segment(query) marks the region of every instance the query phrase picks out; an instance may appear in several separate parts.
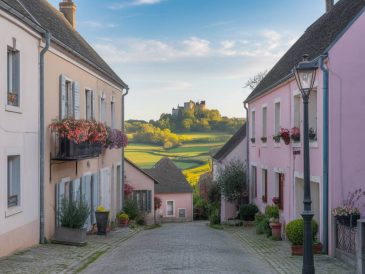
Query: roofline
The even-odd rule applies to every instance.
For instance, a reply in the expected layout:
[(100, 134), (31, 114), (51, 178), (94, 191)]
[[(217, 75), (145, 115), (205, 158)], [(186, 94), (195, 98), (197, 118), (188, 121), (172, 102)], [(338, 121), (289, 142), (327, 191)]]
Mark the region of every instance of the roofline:
[[(230, 147), (222, 156), (218, 157), (216, 157), (217, 155), (225, 146), (226, 145), (240, 132), (243, 127), (246, 129), (246, 122), (247, 124), (246, 120), (245, 122), (239, 130), (223, 145), (220, 150), (219, 150), (211, 157), (214, 159), (220, 161), (228, 155), (236, 146), (247, 138), (247, 134), (245, 134), (244, 138), (240, 140), (240, 142), (236, 145), (234, 147)], [(207, 173), (209, 173), (208, 171)]]
[(132, 166), (148, 177), (153, 180), (156, 184), (159, 184), (159, 181), (154, 178), (150, 175), (140, 168), (134, 163), (132, 161), (125, 157), (124, 160), (130, 164)]
[[(322, 56), (327, 56), (329, 51), (333, 48), (336, 43), (340, 40), (349, 29), (356, 21), (365, 11), (365, 6), (348, 24), (337, 36), (331, 44), (319, 55), (313, 59), (313, 61), (321, 57)], [(291, 73), (290, 74), (286, 76), (279, 80), (275, 83), (270, 86), (251, 98), (247, 97), (244, 103), (249, 103), (261, 96), (265, 94), (287, 80), (289, 80), (295, 74)]]

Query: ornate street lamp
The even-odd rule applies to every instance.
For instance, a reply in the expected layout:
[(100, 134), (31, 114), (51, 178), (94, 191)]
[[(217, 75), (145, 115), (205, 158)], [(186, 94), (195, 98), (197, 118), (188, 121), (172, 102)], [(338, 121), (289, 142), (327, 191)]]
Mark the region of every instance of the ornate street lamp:
[(305, 54), (302, 61), (293, 69), (297, 83), (302, 95), (304, 119), (303, 126), (304, 141), (303, 145), (304, 149), (304, 199), (304, 210), (302, 214), (304, 222), (304, 252), (302, 274), (315, 274), (313, 254), (313, 240), (311, 224), (314, 215), (311, 209), (311, 205), (310, 176), (310, 167), (309, 144), (308, 102), (310, 93), (313, 87), (318, 67), (318, 62), (309, 62), (307, 53)]

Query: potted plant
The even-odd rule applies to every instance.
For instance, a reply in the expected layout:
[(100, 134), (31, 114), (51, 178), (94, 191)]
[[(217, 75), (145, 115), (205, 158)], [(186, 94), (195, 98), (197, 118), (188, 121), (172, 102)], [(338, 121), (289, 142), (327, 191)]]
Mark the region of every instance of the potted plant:
[(285, 144), (288, 145), (290, 144), (290, 133), (288, 129), (282, 128), (281, 128), (279, 133), (281, 138), (282, 138)]
[(56, 228), (54, 237), (52, 241), (58, 243), (70, 245), (81, 246), (86, 245), (86, 230), (84, 227), (85, 222), (89, 216), (90, 212), (88, 205), (83, 199), (77, 201), (73, 200), (69, 200), (63, 197), (61, 204), (61, 210), (59, 218), (61, 226)]
[(275, 240), (281, 240), (281, 230), (282, 226), (278, 218), (275, 218), (273, 217), (269, 219), (269, 224), (271, 228), (272, 232), (272, 239)]
[(273, 139), (275, 143), (280, 143), (281, 136), (280, 132), (278, 133), (277, 134), (273, 136)]
[(127, 198), (125, 201), (123, 209), (123, 213), (124, 212), (129, 216), (129, 220), (131, 221), (135, 221), (138, 215), (139, 215), (139, 211), (137, 203), (134, 199), (130, 198)]
[(273, 203), (278, 206), (280, 205), (280, 198), (278, 197), (273, 197), (272, 200)]
[(259, 212), (258, 207), (254, 204), (248, 204), (244, 205), (241, 205), (239, 209), (239, 214), (240, 218), (243, 222), (244, 226), (251, 226), (253, 222), (255, 219), (255, 214)]
[(293, 141), (294, 142), (300, 142), (300, 131), (299, 127), (293, 127), (290, 132), (290, 137)]
[(123, 212), (121, 212), (118, 216), (119, 221), (119, 225), (122, 227), (126, 227), (127, 226), (129, 222), (129, 218), (128, 214), (127, 214)]
[(267, 141), (267, 137), (261, 137), (261, 141), (264, 143), (268, 142)]
[(250, 139), (252, 143), (255, 143), (255, 138), (252, 138)]
[(98, 206), (96, 209), (95, 214), (97, 226), (97, 234), (100, 235), (106, 235), (107, 231), (107, 228), (109, 220), (109, 211), (108, 211), (102, 206)]
[[(288, 239), (292, 244), (291, 248), (292, 252), (292, 255), (303, 255), (304, 228), (304, 223), (303, 219), (297, 219), (288, 223), (286, 227), (286, 232)], [(316, 235), (318, 231), (318, 225), (316, 221), (312, 219), (312, 224), (313, 246), (313, 250), (314, 254), (321, 254), (322, 250), (322, 246), (321, 243), (317, 242), (316, 239)]]
[(128, 140), (127, 135), (123, 134), (121, 130), (116, 129), (112, 129), (108, 127), (107, 128), (107, 135), (105, 147), (111, 149), (119, 149), (123, 147), (126, 147), (128, 143)]
[(314, 141), (318, 140), (317, 139), (317, 135), (316, 130), (315, 130), (312, 128), (310, 128), (309, 131), (308, 136), (309, 134), (309, 140)]

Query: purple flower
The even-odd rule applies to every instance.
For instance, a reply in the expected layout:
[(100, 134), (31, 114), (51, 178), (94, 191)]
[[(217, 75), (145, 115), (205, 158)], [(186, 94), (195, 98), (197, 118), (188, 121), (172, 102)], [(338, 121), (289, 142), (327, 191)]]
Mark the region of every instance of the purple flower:
[(128, 139), (126, 135), (122, 133), (122, 131), (116, 129), (112, 129), (108, 128), (107, 131), (108, 132), (107, 136), (106, 147), (110, 149), (118, 149), (122, 147), (126, 147), (128, 143)]

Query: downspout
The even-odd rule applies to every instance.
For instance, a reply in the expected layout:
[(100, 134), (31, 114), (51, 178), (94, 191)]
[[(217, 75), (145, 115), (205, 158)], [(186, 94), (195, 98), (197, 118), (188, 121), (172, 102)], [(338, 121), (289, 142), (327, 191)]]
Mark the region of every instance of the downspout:
[(44, 113), (45, 113), (44, 108), (44, 66), (44, 57), (50, 46), (51, 40), (51, 35), (48, 31), (45, 34), (45, 46), (40, 53), (40, 102), (39, 100), (40, 108), (40, 112), (39, 116), (40, 120), (39, 137), (40, 135), (39, 141), (40, 161), (39, 165), (40, 191), (40, 244), (45, 244), (45, 212), (44, 207), (45, 209), (44, 202), (44, 176), (45, 164), (44, 166), (45, 158), (45, 147), (44, 126), (45, 122)]
[(248, 121), (249, 117), (249, 113), (248, 108), (246, 102), (244, 102), (244, 107), (246, 110), (246, 138), (245, 136), (246, 142), (246, 172), (247, 176), (246, 180), (248, 189), (249, 199), (249, 203), (252, 203), (252, 195), (250, 185), (250, 177), (249, 152), (249, 123)]
[(328, 138), (329, 134), (328, 133), (329, 129), (328, 125), (329, 105), (328, 99), (329, 87), (329, 73), (328, 69), (324, 66), (324, 59), (327, 58), (327, 55), (321, 55), (319, 61), (320, 68), (323, 73), (323, 253), (328, 254), (328, 237), (329, 222), (328, 218), (329, 218), (328, 214), (329, 206), (329, 181), (328, 172), (329, 162), (328, 149), (329, 145), (328, 143), (329, 139)]
[[(121, 208), (125, 207), (124, 206), (125, 197), (124, 196), (124, 189), (125, 181), (124, 183), (125, 177), (125, 149), (126, 148), (122, 147), (122, 153), (121, 172), (120, 176), (121, 178), (121, 188), (120, 188), (122, 193), (121, 194)], [(128, 95), (129, 91), (129, 86), (128, 88), (127, 86), (126, 91), (122, 96), (122, 133), (125, 134), (125, 119), (124, 121), (125, 116), (124, 97)]]

